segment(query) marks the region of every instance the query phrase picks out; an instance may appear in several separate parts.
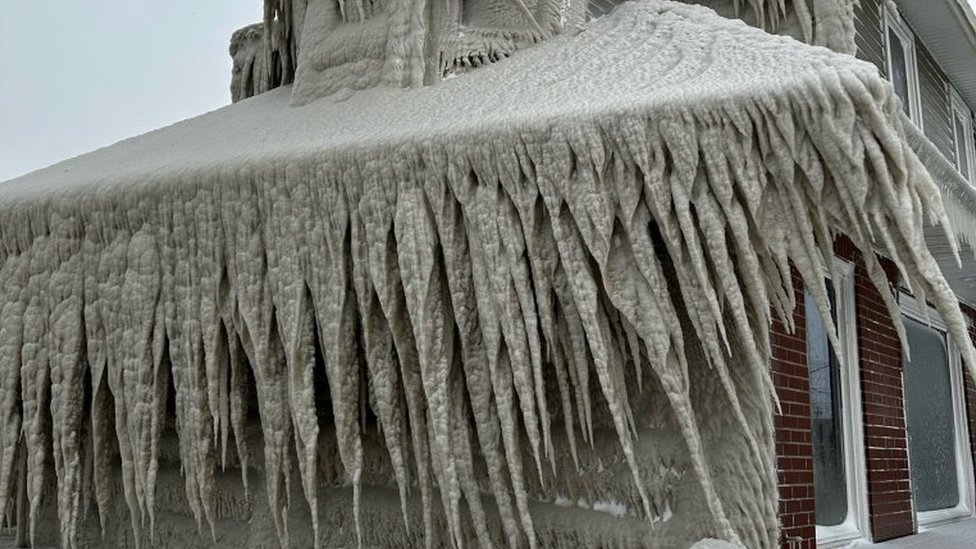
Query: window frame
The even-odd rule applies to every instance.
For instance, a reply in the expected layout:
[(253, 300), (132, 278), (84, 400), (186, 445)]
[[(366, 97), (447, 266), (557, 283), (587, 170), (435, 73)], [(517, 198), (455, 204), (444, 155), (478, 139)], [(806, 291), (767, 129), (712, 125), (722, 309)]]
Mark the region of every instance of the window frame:
[(908, 117), (920, 128), (924, 129), (919, 82), (917, 56), (914, 33), (896, 10), (884, 7), (883, 26), (887, 75), (889, 82), (891, 82), (892, 68), (893, 64), (892, 60), (891, 35), (892, 31), (900, 40), (905, 51), (906, 73), (908, 81)]
[(838, 335), (842, 348), (838, 357), (840, 363), (842, 435), (848, 506), (848, 515), (843, 523), (833, 526), (816, 525), (817, 547), (822, 548), (843, 547), (855, 540), (868, 538), (870, 530), (867, 493), (867, 474), (863, 432), (864, 428), (860, 378), (860, 365), (857, 341), (857, 323), (854, 276), (854, 263), (834, 256), (835, 270), (839, 280), (832, 280), (835, 301)]
[[(955, 507), (923, 512), (917, 512), (912, 486), (912, 504), (917, 527), (929, 527), (972, 517), (976, 508), (976, 495), (973, 488), (973, 457), (970, 452), (969, 420), (967, 415), (963, 365), (960, 351), (949, 336), (944, 321), (934, 308), (926, 304), (920, 304), (914, 296), (903, 290), (898, 293), (898, 299), (902, 315), (939, 331), (945, 336), (951, 387), (953, 410), (956, 464), (959, 502)], [(909, 468), (911, 462), (910, 447), (905, 446), (909, 454)], [(903, 399), (903, 411), (907, 411)], [(908, 435), (906, 416), (906, 437)], [(904, 369), (902, 377), (904, 387)], [(967, 318), (967, 325), (972, 323)]]
[[(956, 154), (955, 165), (960, 174), (971, 184), (976, 184), (976, 168), (973, 164), (976, 159), (976, 146), (974, 146), (972, 111), (955, 89), (950, 86), (950, 111), (954, 150)], [(965, 122), (962, 138), (962, 152), (967, 155), (969, 173), (962, 173), (959, 155), (959, 135), (957, 135), (955, 122), (957, 114), (961, 114)]]

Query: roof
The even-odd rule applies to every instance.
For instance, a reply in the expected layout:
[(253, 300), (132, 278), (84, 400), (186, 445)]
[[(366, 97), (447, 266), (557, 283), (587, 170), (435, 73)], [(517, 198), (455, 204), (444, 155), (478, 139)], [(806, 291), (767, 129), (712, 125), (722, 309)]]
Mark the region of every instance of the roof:
[[(290, 107), (287, 87), (113, 145), (7, 182), (0, 187), (4, 211), (14, 199), (37, 200), (55, 196), (73, 199), (78, 194), (146, 191), (273, 162), (306, 161), (320, 162), (369, 150), (453, 144), (477, 147), (481, 138), (541, 137), (570, 120), (574, 132), (593, 132), (622, 117), (680, 113), (702, 104), (733, 107), (740, 100), (750, 101), (780, 98), (807, 88), (810, 82), (843, 72), (869, 79), (877, 70), (866, 64), (715, 16), (702, 18), (702, 8), (665, 3), (649, 3), (602, 18), (577, 35), (558, 37), (486, 68), (432, 86), (411, 90), (377, 89), (333, 96), (302, 107)], [(699, 35), (679, 40), (675, 36), (679, 32)], [(638, 22), (633, 15), (644, 11)]]
[(965, 99), (968, 104), (976, 110), (976, 15), (967, 0), (933, 0), (922, 2), (915, 0), (896, 0), (897, 5), (904, 16), (946, 73), (953, 85)]

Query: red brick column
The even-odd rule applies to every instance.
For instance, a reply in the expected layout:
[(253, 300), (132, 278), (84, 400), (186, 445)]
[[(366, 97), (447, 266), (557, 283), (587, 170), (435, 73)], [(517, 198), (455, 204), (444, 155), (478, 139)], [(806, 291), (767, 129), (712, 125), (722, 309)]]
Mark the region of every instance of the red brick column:
[[(914, 533), (914, 519), (907, 445), (907, 435), (904, 411), (901, 345), (881, 296), (866, 274), (863, 263), (849, 241), (840, 238), (835, 248), (840, 257), (856, 260), (855, 277), (855, 304), (863, 414), (864, 441), (868, 487), (868, 500), (872, 537), (874, 541), (882, 541)], [(894, 267), (889, 261), (882, 259), (882, 264), (892, 280), (897, 276)]]
[[(964, 381), (967, 417), (968, 423), (971, 455), (973, 456), (973, 463), (976, 464), (976, 387), (973, 382), (972, 377), (969, 373), (967, 365), (963, 364), (963, 376)], [(963, 312), (971, 321), (976, 321), (976, 310), (963, 304), (962, 307)], [(976, 325), (971, 325), (969, 331), (971, 340), (976, 344)]]
[[(780, 502), (779, 509), (781, 525), (781, 547), (791, 548), (815, 549), (815, 509), (808, 372), (806, 352), (805, 315), (802, 279), (794, 272), (793, 284), (797, 299), (797, 307), (794, 313), (795, 333), (789, 334), (785, 326), (777, 320), (773, 325), (771, 336), (771, 368), (774, 382), (781, 405), (781, 413), (775, 416), (777, 464)], [(790, 545), (790, 539), (799, 539), (798, 543)]]

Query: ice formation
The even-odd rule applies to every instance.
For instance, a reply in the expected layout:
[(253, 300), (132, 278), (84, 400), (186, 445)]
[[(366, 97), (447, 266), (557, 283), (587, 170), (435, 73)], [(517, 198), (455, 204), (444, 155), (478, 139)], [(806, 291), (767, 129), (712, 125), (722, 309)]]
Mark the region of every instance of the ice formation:
[[(586, 20), (603, 16), (624, 0), (449, 0), (445, 2), (386, 0), (346, 5), (345, 0), (264, 0), (265, 14), (263, 28), (256, 24), (235, 32), (231, 42), (231, 54), (235, 61), (232, 89), (235, 101), (296, 81), (292, 102), (301, 104), (339, 92), (385, 85), (396, 87), (417, 87), (505, 59), (519, 50), (565, 32), (578, 32)], [(766, 30), (790, 34), (803, 41), (851, 54), (855, 52), (853, 20), (854, 0), (688, 0), (710, 6), (729, 16), (740, 17)]]
[[(867, 272), (899, 319), (887, 279), (872, 250), (884, 248), (914, 294), (935, 304), (970, 369), (976, 358), (959, 307), (922, 239), (925, 218), (949, 228), (940, 192), (905, 139), (894, 92), (870, 65), (731, 21), (701, 7), (651, 0), (623, 5), (574, 36), (563, 35), (472, 74), (411, 91), (380, 88), (291, 108), (287, 87), (0, 185), (0, 517), (26, 507), (33, 536), (49, 454), (53, 456), (61, 545), (73, 548), (84, 508), (92, 501), (104, 528), (113, 507), (112, 478), (119, 474), (135, 540), (153, 531), (164, 433), (174, 422), (186, 501), (197, 523), (212, 534), (220, 510), (214, 476), (229, 461), (246, 472), (260, 459), (270, 518), (283, 547), (300, 526), (288, 523), (293, 480), (304, 494), (317, 544), (336, 509), (320, 509), (323, 485), (348, 485), (352, 522), (346, 543), (392, 543), (362, 500), (389, 486), (398, 494), (404, 544), (544, 546), (686, 546), (705, 537), (762, 548), (776, 545), (776, 491), (768, 346), (771, 313), (790, 325), (794, 304), (791, 265), (828, 316), (824, 275), (832, 269), (834, 235), (844, 233), (861, 248)], [(280, 47), (283, 81), (299, 51), (299, 2), (269, 2), (268, 20), (292, 20), (274, 35), (294, 38), (295, 47)], [(614, 502), (615, 514), (545, 504), (559, 499)], [(341, 6), (343, 18), (362, 18), (364, 5)], [(621, 523), (587, 522), (590, 512)]]
[(231, 97), (234, 102), (263, 93), (281, 85), (280, 79), (275, 79), (269, 70), (269, 58), (265, 55), (264, 24), (254, 24), (238, 30), (232, 36), (229, 50), (233, 61), (231, 85)]

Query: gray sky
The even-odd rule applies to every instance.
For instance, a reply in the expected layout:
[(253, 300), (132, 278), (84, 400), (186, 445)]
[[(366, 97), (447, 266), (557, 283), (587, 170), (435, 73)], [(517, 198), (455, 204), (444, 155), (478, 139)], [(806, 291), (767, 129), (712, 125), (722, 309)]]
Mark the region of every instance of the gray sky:
[(261, 20), (262, 0), (31, 0), (5, 3), (0, 21), (0, 160), (1, 181), (228, 104), (231, 63), (227, 49), (233, 30)]

